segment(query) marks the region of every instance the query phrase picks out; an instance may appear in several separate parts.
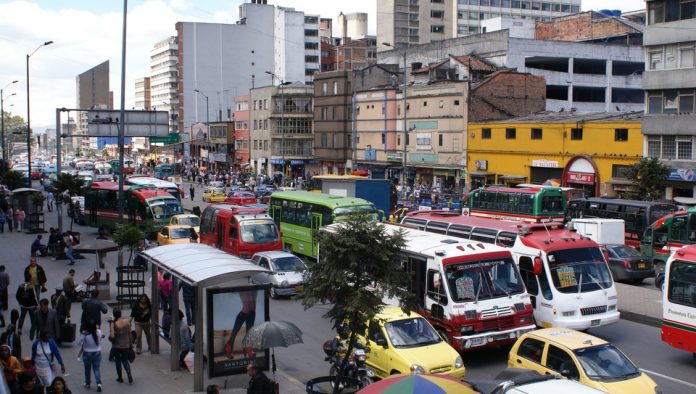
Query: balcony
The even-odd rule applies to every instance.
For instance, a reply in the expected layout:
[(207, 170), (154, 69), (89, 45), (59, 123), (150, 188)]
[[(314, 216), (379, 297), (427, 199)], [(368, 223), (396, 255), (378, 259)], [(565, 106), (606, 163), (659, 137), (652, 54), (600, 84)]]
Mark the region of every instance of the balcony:
[(299, 157), (313, 157), (313, 150), (312, 146), (303, 146), (301, 147), (294, 147), (276, 148), (278, 147), (272, 149), (272, 156)]

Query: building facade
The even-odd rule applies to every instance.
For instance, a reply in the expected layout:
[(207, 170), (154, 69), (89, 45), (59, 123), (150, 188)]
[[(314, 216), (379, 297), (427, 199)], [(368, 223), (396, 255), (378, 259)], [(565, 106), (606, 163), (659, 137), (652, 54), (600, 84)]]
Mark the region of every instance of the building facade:
[(150, 86), (151, 108), (162, 111), (168, 111), (170, 118), (170, 132), (181, 132), (178, 126), (178, 109), (179, 103), (178, 88), (178, 75), (177, 66), (179, 61), (178, 42), (178, 37), (172, 36), (155, 43), (150, 53)]
[(352, 168), (352, 124), (351, 124), (353, 73), (345, 71), (334, 71), (314, 74), (314, 156), (320, 169), (319, 174), (344, 174)]
[(320, 17), (317, 15), (304, 15), (304, 37), (305, 49), (304, 53), (305, 59), (305, 81), (308, 85), (312, 83), (314, 74), (320, 71), (321, 67), (321, 53), (320, 44), (321, 40), (320, 31)]
[(545, 113), (499, 121), (470, 123), (468, 127), (468, 146), (466, 163), (468, 174), (467, 182), (470, 189), (489, 184), (505, 184), (510, 186), (523, 183), (541, 184), (551, 179), (560, 181), (562, 185), (583, 190), (587, 196), (616, 195), (627, 190), (630, 184), (624, 176), (626, 168), (641, 160), (643, 140), (640, 124), (642, 113)]
[(398, 48), (438, 41), (456, 36), (456, 0), (379, 0), (377, 4), (377, 33), (378, 51), (390, 49), (384, 43), (389, 43), (393, 48)]
[(645, 156), (658, 158), (672, 169), (665, 192), (665, 199), (671, 199), (677, 197), (696, 198), (696, 157), (694, 147), (696, 132), (694, 125), (696, 121), (695, 107), (696, 73), (694, 54), (696, 41), (696, 3), (684, 1), (678, 4), (672, 1), (647, 1), (648, 24), (644, 31), (643, 41), (645, 48), (646, 69), (643, 80), (646, 98), (646, 104), (642, 127), (645, 138)]
[(234, 120), (235, 124), (234, 131), (234, 157), (233, 161), (235, 170), (240, 170), (245, 169), (249, 166), (250, 156), (250, 124), (249, 95), (245, 95), (241, 96), (236, 96), (234, 100), (235, 102)]
[[(77, 89), (77, 108), (82, 109), (113, 109), (113, 97), (109, 84), (110, 72), (109, 62), (108, 60), (78, 75), (76, 79)], [(98, 145), (98, 139), (84, 136), (72, 138), (72, 146), (74, 152), (80, 151), (82, 153), (96, 150), (99, 145), (103, 145), (107, 143), (115, 143), (115, 137), (99, 137), (100, 142)], [(78, 118), (79, 120), (76, 134), (87, 134), (87, 112), (81, 112)]]

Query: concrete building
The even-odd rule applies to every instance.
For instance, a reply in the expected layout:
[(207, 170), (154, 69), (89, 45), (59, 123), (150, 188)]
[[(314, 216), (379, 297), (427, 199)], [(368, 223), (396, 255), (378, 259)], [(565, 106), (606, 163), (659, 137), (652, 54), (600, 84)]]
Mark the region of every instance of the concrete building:
[(314, 78), (314, 155), (320, 167), (319, 174), (347, 174), (352, 167), (352, 126), (351, 122), (352, 100), (353, 73), (345, 71), (318, 72)]
[(178, 44), (178, 38), (174, 36), (156, 42), (150, 52), (150, 84), (151, 108), (163, 111), (168, 111), (170, 116), (170, 132), (180, 132), (178, 125), (178, 109), (179, 105), (178, 86), (178, 75), (177, 66), (179, 61)]
[(551, 41), (514, 37), (507, 30), (458, 38), (402, 49), (378, 52), (378, 62), (403, 65), (405, 52), (405, 64), (420, 63), (427, 64), (441, 59), (449, 54), (459, 56), (473, 53), (498, 67), (510, 68), (522, 72), (544, 77), (546, 81), (546, 109), (550, 111), (568, 111), (574, 108), (579, 112), (615, 112), (638, 111), (644, 108), (644, 99), (642, 91), (642, 75), (644, 64), (642, 47), (638, 45), (611, 45), (589, 42)]
[(353, 40), (357, 40), (367, 36), (368, 13), (355, 13), (343, 14), (342, 12), (337, 16), (338, 33), (338, 37), (342, 39), (349, 38)]
[[(109, 79), (110, 77), (109, 64), (108, 60), (78, 75), (76, 79), (77, 91), (77, 108), (82, 109), (113, 109), (113, 94), (110, 90)], [(71, 141), (74, 152), (80, 151), (82, 153), (96, 150), (98, 147), (97, 138), (83, 137), (74, 137)], [(87, 112), (81, 112), (78, 118), (79, 120), (76, 134), (85, 134), (87, 131)], [(112, 138), (108, 137), (100, 137), (102, 143), (101, 145), (112, 142)], [(68, 144), (68, 140), (63, 142)]]
[(304, 15), (304, 21), (305, 69), (305, 81), (307, 84), (311, 84), (313, 80), (313, 74), (321, 70), (320, 53), (320, 44), (321, 40), (320, 33), (320, 20), (319, 16), (313, 15)]
[[(135, 98), (134, 109), (141, 110), (151, 110), (151, 94), (150, 77), (143, 77), (135, 80)], [(149, 139), (145, 137), (134, 137), (132, 140), (132, 151), (144, 153), (149, 151)]]
[(250, 122), (249, 95), (245, 95), (241, 96), (236, 96), (234, 99), (235, 104), (234, 119), (235, 124), (234, 131), (234, 168), (238, 170), (246, 168), (249, 164), (250, 158)]
[(642, 45), (642, 39), (644, 24), (637, 23), (627, 18), (623, 18), (618, 11), (605, 10), (600, 12), (590, 11), (558, 17), (547, 21), (536, 21), (534, 26), (535, 38), (541, 40), (595, 42), (612, 45)]
[(375, 36), (367, 36), (357, 40), (353, 40), (349, 38), (342, 39), (338, 45), (334, 45), (324, 42), (321, 43), (322, 64), (321, 71), (347, 71), (365, 68), (377, 62), (376, 41)]
[(319, 34), (321, 42), (330, 42), (333, 35), (333, 29), (332, 31), (333, 24), (333, 20), (330, 18), (320, 18), (319, 25)]
[(643, 42), (645, 47), (646, 69), (643, 80), (646, 98), (645, 116), (642, 122), (642, 131), (645, 136), (645, 156), (658, 158), (672, 169), (665, 192), (665, 198), (696, 198), (696, 156), (694, 150), (696, 117), (695, 113), (696, 72), (694, 55), (696, 42), (696, 2), (683, 1), (680, 3), (672, 1), (647, 1), (648, 24), (644, 31)]
[(377, 4), (377, 33), (378, 51), (386, 50), (390, 48), (384, 45), (385, 41), (396, 48), (421, 44), (456, 37), (456, 0), (379, 0)]
[(251, 164), (256, 171), (271, 175), (277, 172), (285, 172), (288, 177), (304, 177), (309, 172), (319, 170), (314, 161), (313, 144), (314, 140), (312, 102), (313, 88), (300, 83), (294, 83), (283, 86), (269, 86), (252, 89), (250, 95), (251, 107), (250, 114)]

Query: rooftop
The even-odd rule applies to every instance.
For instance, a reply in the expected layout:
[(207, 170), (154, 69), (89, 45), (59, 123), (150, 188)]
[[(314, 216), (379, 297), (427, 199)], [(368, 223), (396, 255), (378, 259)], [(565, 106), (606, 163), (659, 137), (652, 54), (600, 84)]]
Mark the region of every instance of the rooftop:
[(643, 117), (644, 111), (628, 112), (594, 112), (584, 113), (572, 111), (563, 111), (559, 112), (546, 111), (537, 113), (509, 119), (501, 120), (486, 121), (480, 123), (497, 123), (501, 122), (510, 123), (565, 123), (580, 122), (603, 121), (640, 121)]

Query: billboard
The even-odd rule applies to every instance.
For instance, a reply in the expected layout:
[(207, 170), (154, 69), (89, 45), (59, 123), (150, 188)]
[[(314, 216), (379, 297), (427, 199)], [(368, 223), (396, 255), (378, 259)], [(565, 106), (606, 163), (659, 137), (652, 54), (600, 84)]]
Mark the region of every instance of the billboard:
[[(123, 112), (125, 116), (124, 133), (124, 137), (168, 137), (169, 133), (169, 117), (167, 111), (131, 110), (127, 110)], [(120, 110), (87, 110), (87, 119), (88, 129), (86, 135), (93, 137), (118, 137), (118, 134)]]
[(248, 330), (255, 325), (269, 320), (269, 285), (212, 289), (207, 290), (208, 320), (208, 364), (209, 378), (245, 373), (247, 365), (253, 362), (266, 371), (269, 367), (269, 350), (244, 348), (241, 343)]

